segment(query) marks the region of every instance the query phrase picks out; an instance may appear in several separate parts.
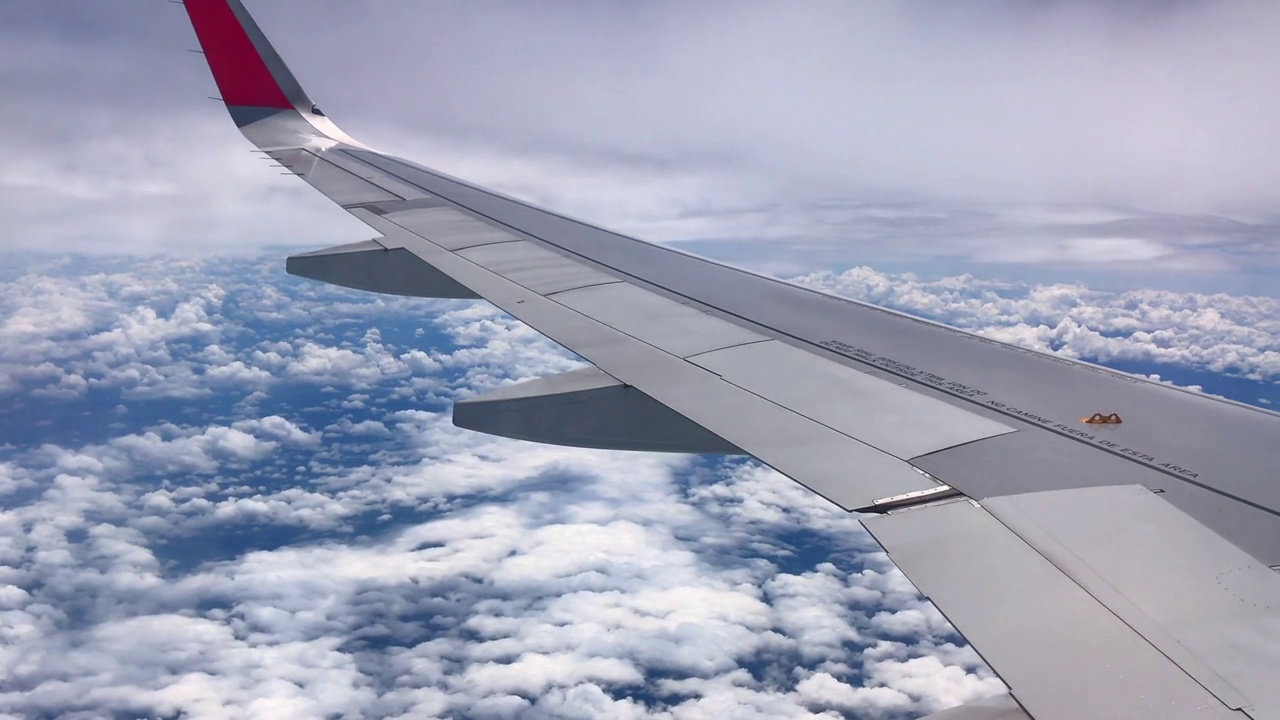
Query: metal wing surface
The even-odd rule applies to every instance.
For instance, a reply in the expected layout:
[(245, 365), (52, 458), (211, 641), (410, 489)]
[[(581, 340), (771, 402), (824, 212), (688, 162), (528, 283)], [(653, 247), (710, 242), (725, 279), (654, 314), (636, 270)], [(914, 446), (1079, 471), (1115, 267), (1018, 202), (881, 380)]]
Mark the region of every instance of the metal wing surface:
[(970, 641), (1009, 686), (1012, 697), (949, 711), (956, 718), (1280, 718), (1280, 576), (1270, 568), (1280, 565), (1280, 415), (979, 337), (939, 324), (800, 287), (596, 227), (369, 148), (344, 134), (314, 106), (238, 0), (186, 0), (185, 4), (229, 112), (248, 140), (377, 232), (372, 240), (288, 258), (288, 272), (349, 287), (412, 296), (485, 299), (587, 360), (593, 367), (516, 386), (458, 404), (454, 421), (463, 427), (536, 441), (602, 448), (750, 454), (847, 511), (869, 513), (863, 523), (905, 572)]

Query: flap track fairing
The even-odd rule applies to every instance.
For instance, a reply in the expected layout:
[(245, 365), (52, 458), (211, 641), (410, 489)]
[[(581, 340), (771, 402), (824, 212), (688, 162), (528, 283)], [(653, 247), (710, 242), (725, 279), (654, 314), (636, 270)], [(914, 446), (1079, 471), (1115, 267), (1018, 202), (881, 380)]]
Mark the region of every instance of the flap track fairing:
[(591, 367), (508, 386), (458, 403), (454, 406), (453, 421), (456, 426), (489, 434), (544, 443), (585, 448), (703, 454), (744, 454), (740, 449), (633, 387), (627, 386), (597, 368)]
[(369, 240), (288, 257), (286, 263), (286, 270), (289, 274), (350, 288), (374, 292), (405, 296), (456, 299), (479, 299), (478, 295), (403, 248), (387, 248), (373, 240)]

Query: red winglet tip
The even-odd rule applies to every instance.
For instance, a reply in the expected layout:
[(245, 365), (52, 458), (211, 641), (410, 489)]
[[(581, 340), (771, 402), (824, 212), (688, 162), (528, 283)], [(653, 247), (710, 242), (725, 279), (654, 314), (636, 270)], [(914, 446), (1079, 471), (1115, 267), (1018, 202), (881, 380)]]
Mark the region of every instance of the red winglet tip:
[(185, 5), (222, 97), (228, 106), (265, 107), (287, 109), (294, 107), (272, 73), (227, 0), (186, 0)]

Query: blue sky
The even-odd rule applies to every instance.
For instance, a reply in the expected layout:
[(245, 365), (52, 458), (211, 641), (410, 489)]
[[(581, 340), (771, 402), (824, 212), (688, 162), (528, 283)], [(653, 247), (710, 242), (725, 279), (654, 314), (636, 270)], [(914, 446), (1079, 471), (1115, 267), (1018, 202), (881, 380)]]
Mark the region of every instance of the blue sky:
[[(369, 231), (309, 189), (256, 160), (217, 104), (180, 9), (160, 2), (133, 9), (59, 0), (0, 8), (0, 97), (6, 98), (6, 159), (0, 173), (0, 678), (0, 717), (126, 717), (911, 717), (1003, 690), (1000, 683), (852, 519), (767, 469), (740, 460), (600, 452), (532, 445), (460, 431), (448, 419), (456, 398), (579, 366), (571, 355), (481, 303), (389, 298), (308, 284), (282, 273), (286, 253), (367, 238)], [(1275, 293), (1280, 107), (1272, 97), (1280, 68), (1271, 49), (1280, 14), (1266, 3), (974, 4), (945, 12), (928, 5), (650, 3), (609, 10), (572, 5), (426, 5), (375, 14), (359, 3), (252, 3), (311, 94), (354, 136), (468, 178), (654, 241), (675, 242), (815, 287), (929, 317), (1001, 340), (1101, 363), (1272, 409), (1280, 405), (1280, 302)]]

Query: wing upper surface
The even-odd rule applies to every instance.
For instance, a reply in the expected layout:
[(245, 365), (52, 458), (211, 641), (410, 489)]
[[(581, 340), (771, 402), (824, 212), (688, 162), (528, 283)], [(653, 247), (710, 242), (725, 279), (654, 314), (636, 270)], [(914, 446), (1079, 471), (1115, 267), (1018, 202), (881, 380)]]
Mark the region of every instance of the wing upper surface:
[[(974, 498), (1076, 487), (1138, 483), (1165, 491), (1167, 499), (1268, 564), (1280, 564), (1280, 482), (1275, 482), (1280, 461), (1280, 415), (1214, 399), (1116, 372), (1003, 344), (908, 316), (802, 288), (580, 223), (369, 150), (338, 150), (326, 158), (357, 173), (362, 166), (405, 193), (418, 192), (449, 204), (458, 226), (420, 225), (413, 215), (403, 227), (454, 249), (518, 238), (626, 285), (594, 291), (601, 297), (630, 294), (628, 309), (591, 305), (593, 313), (640, 312), (643, 301), (669, 300), (778, 344), (740, 352), (742, 361), (722, 370), (737, 378), (752, 371), (750, 355), (791, 355), (793, 360), (757, 372), (752, 392), (798, 411), (797, 397), (807, 395), (815, 401), (807, 416), (838, 428), (847, 426), (831, 416), (865, 414), (860, 440), (870, 440), (880, 426), (897, 442), (918, 447), (902, 458)], [(855, 392), (851, 383), (822, 384), (820, 375), (845, 375), (847, 369), (907, 393)], [(1080, 421), (1098, 411), (1119, 412), (1125, 422), (1114, 426), (1089, 425)], [(721, 349), (689, 339), (701, 353)], [(726, 337), (736, 331), (707, 322)], [(1054, 460), (1071, 457), (1074, 461), (1056, 468)], [(893, 424), (896, 413), (905, 417), (906, 425)], [(690, 326), (684, 336), (701, 332)], [(716, 362), (709, 356), (694, 364)]]
[[(1247, 666), (1280, 662), (1275, 645), (1214, 643), (1213, 633), (1259, 627), (1272, 638), (1280, 612), (1280, 579), (1266, 567), (1280, 562), (1280, 415), (1192, 394), (1100, 368), (1017, 348), (912, 317), (799, 287), (585, 224), (366, 147), (344, 135), (313, 107), (237, 0), (186, 0), (231, 115), (252, 142), (380, 234), (374, 241), (290, 259), (290, 271), (354, 287), (406, 294), (484, 298), (596, 365), (600, 387), (630, 388), (707, 432), (696, 445), (740, 448), (845, 509), (910, 508), (866, 522), (875, 535), (1013, 688), (1014, 695), (1033, 717), (1181, 717), (1226, 716), (1230, 709), (1273, 718), (1280, 701)], [(1202, 603), (1170, 604), (1166, 592), (1178, 582), (1225, 584), (1254, 610), (1240, 611), (1219, 592)], [(1121, 533), (1102, 556), (1091, 529), (1124, 527), (1139, 522), (1145, 534)], [(1192, 564), (1169, 562), (1154, 547), (1205, 548)], [(1125, 422), (1106, 426), (1081, 422), (1095, 412), (1119, 413)], [(1071, 507), (1073, 520), (1064, 524), (1052, 516), (1055, 507)], [(1103, 700), (1085, 702), (1088, 687), (1100, 688)], [(618, 447), (655, 447), (641, 438)], [(968, 499), (938, 502), (961, 491)], [(581, 395), (616, 398), (618, 391)], [(1097, 634), (1084, 641), (1072, 631)]]

